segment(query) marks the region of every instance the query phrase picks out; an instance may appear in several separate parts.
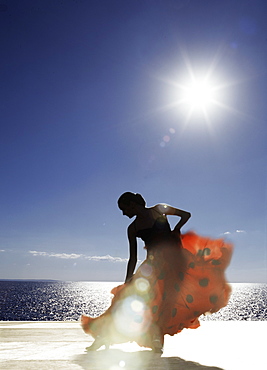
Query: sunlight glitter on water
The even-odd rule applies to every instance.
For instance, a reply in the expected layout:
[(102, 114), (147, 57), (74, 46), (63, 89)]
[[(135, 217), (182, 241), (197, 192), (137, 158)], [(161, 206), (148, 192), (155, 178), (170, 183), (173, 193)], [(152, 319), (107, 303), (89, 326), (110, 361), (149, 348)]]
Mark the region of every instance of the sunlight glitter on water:
[[(121, 283), (115, 282), (63, 282), (57, 281), (53, 282), (35, 281), (0, 281), (0, 320), (9, 321), (65, 321), (78, 320), (83, 312), (92, 317), (96, 317), (103, 313), (110, 305), (112, 297), (110, 290)], [(243, 284), (231, 284), (233, 291), (228, 305), (216, 313), (208, 316), (201, 316), (200, 320), (206, 321), (217, 320), (245, 320), (250, 321), (267, 320), (267, 284)]]

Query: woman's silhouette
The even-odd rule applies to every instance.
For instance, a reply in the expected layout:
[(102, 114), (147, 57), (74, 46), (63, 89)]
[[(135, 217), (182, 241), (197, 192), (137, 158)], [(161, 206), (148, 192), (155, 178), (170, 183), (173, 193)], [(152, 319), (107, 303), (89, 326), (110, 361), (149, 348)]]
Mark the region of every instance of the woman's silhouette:
[[(207, 312), (214, 313), (227, 304), (231, 290), (224, 277), (224, 271), (229, 263), (232, 252), (232, 246), (221, 239), (213, 240), (201, 237), (193, 233), (180, 234), (180, 230), (190, 217), (190, 213), (164, 204), (159, 204), (147, 209), (145, 201), (140, 194), (126, 192), (118, 199), (118, 205), (124, 214), (130, 218), (137, 216), (128, 228), (128, 235), (130, 251), (125, 283), (113, 289), (114, 297), (108, 311), (96, 318), (91, 318), (82, 314), (81, 323), (84, 331), (95, 338), (95, 342), (88, 349), (95, 350), (104, 344), (106, 345), (131, 341), (136, 341), (139, 345), (151, 348), (154, 352), (162, 353), (165, 334), (173, 335), (180, 332), (184, 328), (197, 328), (199, 324), (199, 316)], [(141, 238), (145, 243), (147, 257), (134, 274), (137, 261), (137, 238)], [(181, 218), (172, 232), (167, 219), (167, 215), (175, 215)]]

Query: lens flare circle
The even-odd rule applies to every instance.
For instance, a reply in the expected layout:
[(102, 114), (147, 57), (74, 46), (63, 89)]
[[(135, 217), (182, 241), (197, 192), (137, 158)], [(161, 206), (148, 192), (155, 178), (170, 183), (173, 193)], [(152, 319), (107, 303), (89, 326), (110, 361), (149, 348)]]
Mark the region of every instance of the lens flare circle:
[(132, 295), (124, 299), (119, 302), (115, 312), (114, 318), (114, 322), (117, 330), (122, 334), (128, 336), (137, 335), (141, 335), (144, 331), (149, 326), (150, 322), (149, 311), (147, 306), (143, 298), (138, 295)]
[(143, 278), (138, 278), (135, 282), (135, 284), (137, 291), (141, 293), (145, 293), (148, 292), (150, 285), (147, 279)]
[(133, 312), (138, 313), (142, 313), (144, 309), (144, 305), (142, 301), (141, 303), (141, 301), (136, 299), (137, 300), (133, 300), (131, 303), (131, 310), (132, 308)]
[(140, 268), (141, 274), (145, 277), (151, 277), (153, 272), (153, 270), (152, 266), (148, 265), (150, 264), (145, 263), (141, 265)]

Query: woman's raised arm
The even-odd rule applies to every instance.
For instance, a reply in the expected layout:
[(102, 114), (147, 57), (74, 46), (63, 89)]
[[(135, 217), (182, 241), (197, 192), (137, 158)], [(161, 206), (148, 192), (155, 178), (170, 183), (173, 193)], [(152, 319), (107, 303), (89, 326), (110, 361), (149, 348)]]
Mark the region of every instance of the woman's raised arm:
[(167, 215), (175, 215), (180, 217), (180, 221), (177, 224), (174, 229), (174, 231), (180, 232), (181, 227), (188, 221), (191, 216), (191, 213), (174, 207), (170, 206), (166, 204), (158, 204), (156, 207), (162, 214)]

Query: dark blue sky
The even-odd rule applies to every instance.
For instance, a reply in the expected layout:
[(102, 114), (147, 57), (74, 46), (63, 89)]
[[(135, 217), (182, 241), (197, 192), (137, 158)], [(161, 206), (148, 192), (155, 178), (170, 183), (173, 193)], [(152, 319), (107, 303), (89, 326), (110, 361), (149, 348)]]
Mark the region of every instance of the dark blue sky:
[[(185, 228), (216, 238), (224, 236), (235, 243), (235, 254), (227, 275), (231, 281), (267, 281), (267, 244), (266, 240), (267, 206), (266, 148), (267, 32), (266, 19), (267, 5), (264, 0), (247, 1), (209, 0), (76, 1), (0, 0), (1, 81), (0, 90), (1, 113), (0, 132), (0, 278), (45, 278), (77, 280), (123, 280), (128, 249), (126, 231), (129, 220), (121, 216), (116, 204), (119, 195), (128, 190), (142, 193), (149, 206), (162, 202), (190, 211), (193, 217)], [(191, 79), (208, 78), (215, 93), (214, 99), (201, 110), (193, 109), (190, 103), (181, 102), (184, 89), (189, 86)], [(139, 259), (145, 255), (140, 243)]]

